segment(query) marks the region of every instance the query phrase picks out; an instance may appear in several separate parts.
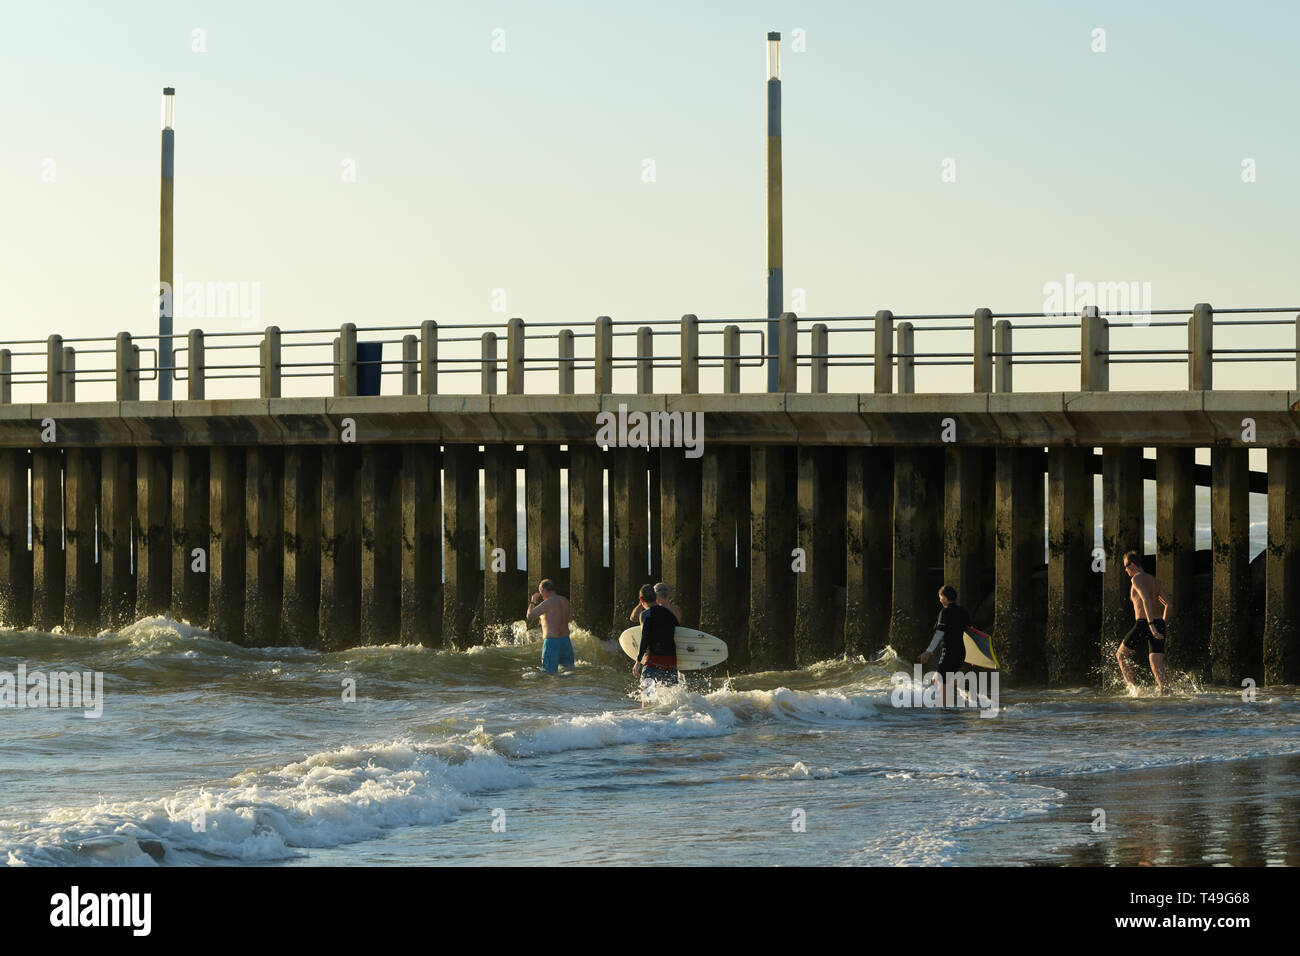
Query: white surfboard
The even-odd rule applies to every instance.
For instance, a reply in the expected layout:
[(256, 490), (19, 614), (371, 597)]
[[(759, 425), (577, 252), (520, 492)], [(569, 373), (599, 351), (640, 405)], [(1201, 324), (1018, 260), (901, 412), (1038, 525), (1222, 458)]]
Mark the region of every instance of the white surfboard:
[[(674, 639), (676, 646), (678, 670), (683, 671), (701, 670), (721, 663), (727, 659), (728, 651), (726, 643), (719, 638), (694, 629), (678, 626), (674, 630)], [(624, 631), (619, 638), (620, 647), (628, 657), (635, 660), (641, 637), (641, 625), (636, 625)]]

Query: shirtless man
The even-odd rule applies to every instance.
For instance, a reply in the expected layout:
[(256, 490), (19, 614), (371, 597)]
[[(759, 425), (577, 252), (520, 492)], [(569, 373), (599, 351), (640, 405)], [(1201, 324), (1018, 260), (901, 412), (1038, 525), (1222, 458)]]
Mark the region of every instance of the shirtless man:
[[(1134, 684), (1131, 663), (1136, 653), (1149, 648), (1149, 662), (1160, 693), (1169, 694), (1164, 665), (1167, 622), (1172, 612), (1172, 606), (1164, 589), (1154, 577), (1143, 570), (1138, 552), (1130, 551), (1124, 555), (1124, 568), (1132, 580), (1130, 595), (1135, 615), (1135, 625), (1127, 634), (1117, 650), (1116, 656), (1125, 681), (1131, 688)], [(1157, 601), (1163, 605), (1163, 615), (1156, 616)]]
[[(681, 608), (669, 600), (669, 586), (661, 582), (654, 585), (655, 599), (654, 604), (664, 607), (672, 613), (680, 626), (683, 620)], [(640, 599), (637, 604), (633, 607), (629, 615), (629, 621), (636, 623), (641, 621), (641, 614), (651, 606)]]
[(549, 578), (540, 582), (537, 593), (532, 596), (526, 616), (529, 621), (540, 617), (544, 640), (542, 659), (542, 669), (548, 673), (556, 674), (561, 665), (570, 670), (575, 669), (575, 658), (569, 633), (571, 621), (571, 606), (567, 598), (556, 593), (554, 584)]

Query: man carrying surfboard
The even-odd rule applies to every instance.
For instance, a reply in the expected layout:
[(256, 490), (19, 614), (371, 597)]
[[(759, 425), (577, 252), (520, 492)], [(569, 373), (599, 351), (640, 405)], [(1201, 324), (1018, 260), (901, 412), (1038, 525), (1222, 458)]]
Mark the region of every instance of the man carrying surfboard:
[[(675, 634), (678, 621), (671, 611), (656, 602), (655, 588), (647, 583), (641, 589), (640, 600), (645, 607), (640, 616), (642, 626), (641, 635), (632, 675), (655, 683), (678, 683)], [(646, 697), (643, 693), (643, 706), (646, 702)]]
[[(1167, 623), (1172, 611), (1172, 605), (1164, 588), (1154, 577), (1143, 569), (1137, 551), (1129, 551), (1124, 556), (1124, 568), (1131, 578), (1130, 598), (1134, 608), (1135, 624), (1122, 641), (1115, 654), (1127, 686), (1134, 687), (1133, 673), (1130, 664), (1136, 653), (1149, 649), (1149, 662), (1160, 694), (1169, 694), (1164, 666)], [(1157, 617), (1158, 602), (1163, 605), (1163, 613)]]
[(950, 682), (956, 680), (953, 675), (965, 666), (965, 629), (971, 625), (971, 619), (967, 611), (956, 603), (957, 591), (952, 585), (944, 585), (939, 592), (939, 599), (942, 606), (931, 643), (920, 659), (922, 666), (926, 664), (937, 649), (939, 654), (935, 667), (940, 688), (941, 702), (946, 707), (946, 689)]
[(537, 592), (532, 597), (526, 616), (529, 621), (540, 617), (543, 636), (542, 670), (555, 675), (561, 665), (570, 670), (575, 669), (574, 653), (569, 633), (572, 613), (570, 603), (565, 597), (556, 593), (554, 584), (549, 578), (540, 582)]

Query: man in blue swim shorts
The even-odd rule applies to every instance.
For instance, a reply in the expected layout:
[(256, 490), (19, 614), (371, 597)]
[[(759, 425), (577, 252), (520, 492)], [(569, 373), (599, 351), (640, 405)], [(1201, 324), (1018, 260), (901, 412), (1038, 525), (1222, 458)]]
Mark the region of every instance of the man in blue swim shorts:
[(540, 582), (538, 590), (532, 597), (526, 616), (529, 621), (540, 618), (543, 636), (542, 670), (556, 675), (561, 665), (569, 670), (575, 669), (575, 657), (569, 633), (571, 621), (571, 606), (567, 598), (555, 592), (555, 586), (549, 578)]

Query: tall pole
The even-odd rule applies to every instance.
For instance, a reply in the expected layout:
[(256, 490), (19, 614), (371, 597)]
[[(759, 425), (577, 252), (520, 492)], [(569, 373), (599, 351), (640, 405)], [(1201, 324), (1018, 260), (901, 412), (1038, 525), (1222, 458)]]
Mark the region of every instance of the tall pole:
[(780, 57), (780, 32), (768, 32), (767, 37), (767, 176), (768, 277), (767, 281), (768, 353), (768, 392), (774, 392), (778, 390), (779, 318), (783, 310), (782, 243), (781, 102)]
[(173, 364), (172, 334), (175, 291), (172, 287), (173, 277), (173, 198), (174, 176), (174, 88), (168, 87), (163, 89), (163, 108), (161, 150), (160, 244), (159, 344), (158, 351), (158, 399), (163, 401), (172, 400)]

